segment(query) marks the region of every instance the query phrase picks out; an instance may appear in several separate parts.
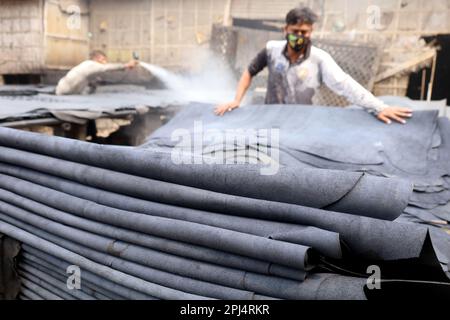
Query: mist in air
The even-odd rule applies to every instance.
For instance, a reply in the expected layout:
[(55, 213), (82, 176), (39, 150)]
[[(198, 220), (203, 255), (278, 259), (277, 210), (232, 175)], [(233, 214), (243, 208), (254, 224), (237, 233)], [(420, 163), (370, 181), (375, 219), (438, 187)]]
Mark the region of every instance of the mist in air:
[(162, 67), (144, 62), (140, 62), (140, 65), (161, 81), (168, 89), (173, 97), (177, 100), (189, 102), (219, 103), (229, 102), (234, 99), (237, 81), (230, 67), (208, 50), (201, 50), (194, 55), (196, 56), (186, 60), (186, 65), (191, 66), (192, 71), (189, 75), (177, 74)]

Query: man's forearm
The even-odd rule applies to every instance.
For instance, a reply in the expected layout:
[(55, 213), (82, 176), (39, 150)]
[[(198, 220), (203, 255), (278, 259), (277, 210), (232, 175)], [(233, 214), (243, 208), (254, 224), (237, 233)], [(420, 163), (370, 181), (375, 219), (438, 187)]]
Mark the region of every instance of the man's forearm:
[(251, 73), (247, 70), (245, 70), (241, 77), (241, 78), (238, 85), (236, 94), (235, 99), (236, 102), (241, 103), (247, 91), (251, 84), (252, 78)]
[(383, 110), (388, 107), (385, 103), (377, 98), (369, 91), (348, 75), (348, 78), (341, 84), (336, 87), (341, 87), (342, 95), (346, 97), (350, 102), (363, 108), (370, 113), (376, 115)]
[(107, 63), (109, 64), (101, 65), (100, 73), (101, 72), (116, 71), (125, 70), (126, 68), (126, 64), (120, 63)]
[(252, 76), (248, 70), (246, 70), (242, 75), (237, 88), (236, 93), (235, 99), (234, 101), (217, 106), (215, 110), (216, 115), (222, 116), (227, 112), (231, 111), (239, 107), (250, 85), (252, 80)]
[(356, 81), (349, 75), (343, 71), (329, 54), (325, 54), (322, 58), (324, 59), (321, 64), (322, 78), (324, 82), (331, 90), (340, 95), (345, 97), (351, 103), (359, 106), (376, 115), (387, 107), (382, 101), (378, 99), (369, 91)]

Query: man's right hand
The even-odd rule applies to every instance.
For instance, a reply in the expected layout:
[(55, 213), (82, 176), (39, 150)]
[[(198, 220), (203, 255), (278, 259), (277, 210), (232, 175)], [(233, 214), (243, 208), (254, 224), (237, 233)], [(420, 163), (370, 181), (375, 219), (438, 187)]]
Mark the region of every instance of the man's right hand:
[(236, 108), (240, 107), (240, 103), (236, 101), (231, 102), (227, 103), (217, 106), (214, 112), (215, 112), (215, 114), (219, 116), (223, 116), (226, 112), (229, 112)]

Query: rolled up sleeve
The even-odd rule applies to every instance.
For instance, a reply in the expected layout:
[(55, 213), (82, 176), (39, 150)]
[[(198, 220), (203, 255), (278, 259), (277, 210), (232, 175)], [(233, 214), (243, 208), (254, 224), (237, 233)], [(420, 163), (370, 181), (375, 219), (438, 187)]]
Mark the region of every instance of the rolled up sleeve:
[(253, 78), (255, 76), (264, 69), (267, 65), (267, 49), (262, 49), (252, 61), (248, 67), (248, 71)]

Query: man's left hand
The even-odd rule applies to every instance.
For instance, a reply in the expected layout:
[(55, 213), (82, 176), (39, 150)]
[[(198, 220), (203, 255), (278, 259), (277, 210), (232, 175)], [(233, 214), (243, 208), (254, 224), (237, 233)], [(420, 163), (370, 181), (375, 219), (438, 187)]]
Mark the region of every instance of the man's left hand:
[(132, 69), (138, 65), (139, 63), (139, 61), (132, 59), (134, 60), (130, 60), (126, 65), (125, 63), (125, 66), (127, 69)]
[(413, 117), (412, 116), (412, 110), (408, 108), (400, 107), (388, 107), (378, 113), (377, 118), (387, 124), (391, 124), (393, 120), (403, 124), (407, 123), (405, 119)]

